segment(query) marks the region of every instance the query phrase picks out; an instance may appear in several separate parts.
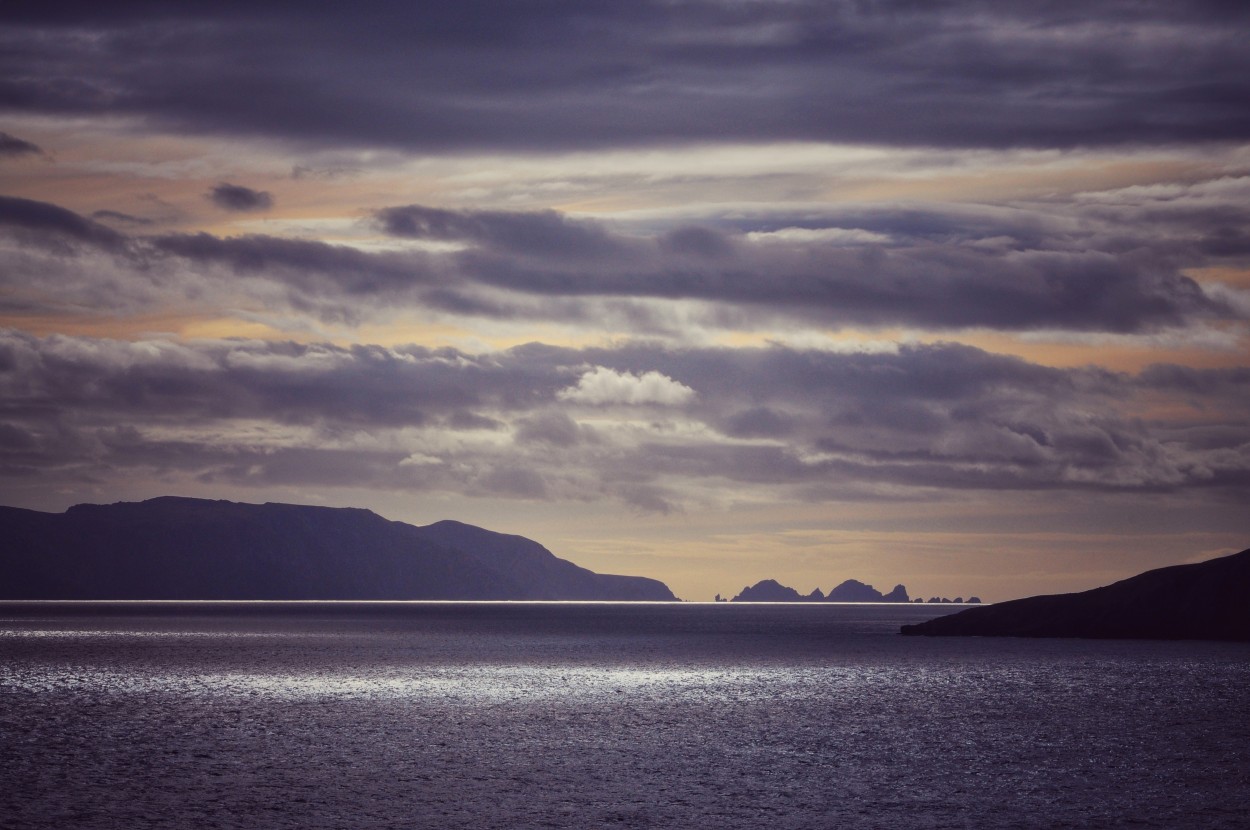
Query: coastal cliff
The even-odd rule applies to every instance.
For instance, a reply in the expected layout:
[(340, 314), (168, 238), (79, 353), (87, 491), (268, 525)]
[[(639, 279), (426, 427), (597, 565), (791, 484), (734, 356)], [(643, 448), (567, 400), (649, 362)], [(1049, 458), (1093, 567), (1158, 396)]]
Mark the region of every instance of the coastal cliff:
[(1147, 639), (1204, 639), (1250, 641), (1250, 549), (1234, 554), (1200, 563), (1168, 567), (1149, 571), (1113, 584), (1079, 593), (1037, 596), (971, 609), (922, 623), (902, 626), (905, 635), (1057, 637)]
[(61, 515), (0, 506), (0, 599), (56, 599), (407, 600), (676, 600), (664, 583), (643, 577), (598, 574), (559, 558), (534, 541), (449, 521), (422, 527), (387, 520), (367, 510), (267, 503), (259, 505), (164, 496), (139, 503), (74, 506)]

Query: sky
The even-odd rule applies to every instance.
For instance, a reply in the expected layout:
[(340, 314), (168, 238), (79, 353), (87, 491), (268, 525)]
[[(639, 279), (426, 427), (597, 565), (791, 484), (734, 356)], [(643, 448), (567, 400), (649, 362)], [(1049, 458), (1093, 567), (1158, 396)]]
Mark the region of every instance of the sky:
[(1090, 588), (1154, 567), (1206, 559), (1250, 547), (1250, 5), (1238, 0), (1063, 2), (730, 0), (714, 2), (163, 3), (9, 3), (0, 8), (0, 504), (46, 510), (164, 495), (361, 507), (416, 525), (450, 518), (532, 538), (586, 568), (661, 578), (683, 599), (707, 600), (769, 577), (806, 592), (851, 578), (920, 595), (1011, 597)]

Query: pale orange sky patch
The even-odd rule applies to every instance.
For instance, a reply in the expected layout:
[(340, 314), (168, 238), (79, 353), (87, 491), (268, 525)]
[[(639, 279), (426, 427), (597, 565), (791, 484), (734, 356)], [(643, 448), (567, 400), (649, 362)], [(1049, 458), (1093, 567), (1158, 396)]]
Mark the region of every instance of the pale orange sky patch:
[(1213, 165), (1191, 160), (1163, 159), (1110, 162), (1093, 159), (1065, 159), (1055, 164), (1012, 168), (995, 166), (952, 173), (938, 170), (905, 176), (889, 176), (876, 179), (838, 180), (826, 195), (832, 201), (929, 200), (945, 202), (997, 201), (1019, 199), (1032, 199), (1140, 185), (1191, 182), (1219, 174)]
[(1250, 269), (1243, 269), (1225, 267), (1191, 268), (1183, 273), (1201, 283), (1220, 283), (1239, 288), (1250, 289)]
[(54, 315), (0, 316), (0, 327), (21, 331), (40, 337), (59, 334), (69, 336), (134, 341), (157, 337), (173, 337), (185, 340), (195, 339), (240, 338), (271, 340), (315, 340), (320, 338), (309, 336), (300, 337), (298, 333), (280, 330), (262, 323), (232, 318), (173, 312), (156, 313), (124, 316), (84, 315)]
[[(318, 327), (317, 334), (302, 339), (317, 340), (343, 346), (368, 344), (391, 348), (410, 345), (438, 348), (448, 347), (475, 354), (505, 350), (532, 342), (538, 342), (557, 347), (577, 348), (608, 345), (613, 341), (613, 333), (553, 325), (513, 325), (498, 323), (485, 325), (473, 320), (467, 325), (411, 314), (397, 312), (388, 319), (351, 326), (336, 326), (329, 324)], [(291, 339), (284, 329), (276, 339)]]
[(1208, 343), (1190, 343), (1180, 338), (1173, 344), (1163, 339), (1105, 336), (1084, 340), (1056, 335), (1053, 339), (1039, 333), (1016, 333), (970, 330), (947, 332), (906, 331), (899, 329), (867, 330), (812, 331), (804, 335), (791, 332), (779, 338), (778, 333), (766, 330), (724, 332), (714, 342), (731, 347), (763, 347), (776, 340), (797, 341), (806, 346), (841, 351), (877, 351), (895, 344), (915, 343), (932, 344), (945, 342), (965, 344), (991, 353), (1015, 356), (1033, 363), (1059, 368), (1073, 368), (1092, 365), (1133, 374), (1155, 363), (1172, 363), (1200, 368), (1222, 368), (1246, 365), (1250, 354), (1250, 332), (1230, 328), (1223, 332), (1214, 327), (1218, 335)]
[(1060, 368), (1071, 368), (1092, 365), (1123, 372), (1135, 373), (1152, 364), (1171, 363), (1199, 368), (1225, 368), (1246, 365), (1250, 346), (1245, 332), (1231, 332), (1226, 346), (1183, 345), (1183, 340), (1174, 345), (1129, 337), (1118, 338), (1113, 336), (1092, 338), (1087, 342), (1073, 342), (1060, 339), (1049, 340), (1040, 335), (1019, 335), (997, 332), (975, 331), (921, 337), (926, 341), (946, 340), (968, 344), (989, 352), (1016, 356), (1034, 363)]
[[(989, 530), (962, 532), (924, 528), (928, 523), (983, 514), (988, 507), (967, 493), (954, 500), (897, 504), (843, 503), (735, 510), (731, 514), (711, 513), (648, 517), (645, 523), (627, 511), (594, 512), (548, 524), (531, 512), (529, 533), (559, 554), (600, 572), (660, 575), (680, 598), (707, 601), (717, 593), (729, 597), (761, 579), (772, 578), (805, 594), (818, 587), (824, 592), (847, 579), (859, 579), (884, 592), (902, 582), (913, 596), (978, 596), (987, 601), (1001, 601), (1028, 594), (1083, 590), (1128, 577), (1146, 568), (1174, 564), (1185, 550), (1196, 561), (1236, 550), (1245, 541), (1222, 532), (1132, 533), (1090, 533), (1061, 530)], [(1036, 509), (1032, 523), (1044, 523), (1049, 510)], [(864, 522), (897, 526), (891, 529), (863, 528)], [(1013, 522), (1027, 518), (1013, 513)]]

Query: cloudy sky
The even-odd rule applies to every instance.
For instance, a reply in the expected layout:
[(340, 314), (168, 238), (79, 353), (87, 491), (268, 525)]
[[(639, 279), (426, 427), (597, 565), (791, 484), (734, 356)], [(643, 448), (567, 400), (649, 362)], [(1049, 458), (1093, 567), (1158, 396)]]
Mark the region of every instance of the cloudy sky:
[(167, 494), (364, 507), (413, 524), (451, 518), (528, 536), (591, 569), (660, 577), (685, 599), (709, 599), (769, 576), (805, 591), (853, 578), (918, 594), (978, 594), (987, 600), (1090, 587), (1147, 569), (1250, 547), (1250, 203), (1250, 6), (1238, 0), (809, 2), (803, 0), (270, 3), (114, 3), (7, 3), (0, 17), (0, 503), (47, 510)]

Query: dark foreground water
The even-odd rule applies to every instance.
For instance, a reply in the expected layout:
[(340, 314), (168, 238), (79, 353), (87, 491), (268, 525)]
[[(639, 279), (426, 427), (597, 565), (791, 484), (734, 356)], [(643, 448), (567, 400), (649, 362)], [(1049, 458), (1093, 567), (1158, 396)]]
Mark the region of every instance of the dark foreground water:
[(0, 605), (0, 828), (595, 828), (1250, 827), (1250, 644), (903, 638), (897, 627), (950, 609), (879, 605), (317, 604)]

